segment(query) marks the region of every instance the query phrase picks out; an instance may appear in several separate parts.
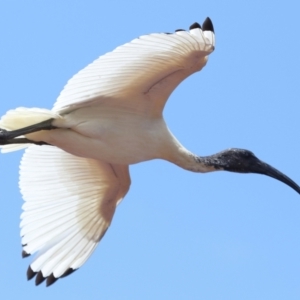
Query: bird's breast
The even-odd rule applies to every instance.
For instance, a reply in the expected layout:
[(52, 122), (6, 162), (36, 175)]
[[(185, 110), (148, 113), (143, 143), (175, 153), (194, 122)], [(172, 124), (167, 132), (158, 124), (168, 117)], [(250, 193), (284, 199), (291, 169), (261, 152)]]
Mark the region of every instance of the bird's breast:
[(163, 147), (163, 141), (167, 141), (167, 137), (169, 133), (162, 118), (155, 119), (134, 113), (106, 107), (86, 107), (67, 114), (63, 119), (55, 121), (55, 125), (61, 129), (51, 131), (51, 143), (74, 155), (96, 159), (116, 164), (131, 164), (162, 157)]

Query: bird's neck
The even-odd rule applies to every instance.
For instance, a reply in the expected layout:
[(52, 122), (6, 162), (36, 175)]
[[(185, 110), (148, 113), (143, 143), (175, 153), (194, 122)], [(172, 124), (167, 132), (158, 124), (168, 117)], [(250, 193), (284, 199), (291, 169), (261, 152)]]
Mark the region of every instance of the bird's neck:
[(159, 152), (158, 158), (166, 160), (184, 169), (194, 172), (205, 173), (209, 172), (216, 171), (216, 169), (213, 165), (211, 159), (212, 156), (201, 157), (194, 154), (185, 148), (177, 139), (168, 128), (165, 123), (163, 119), (161, 119), (161, 123), (156, 121), (155, 124), (159, 126), (155, 128), (155, 138), (152, 142), (157, 146), (159, 150), (155, 153)]
[(209, 172), (216, 171), (215, 167), (208, 163), (209, 161), (206, 159), (209, 157), (204, 157), (198, 156), (189, 151), (183, 147), (179, 147), (177, 150), (177, 155), (173, 157), (172, 162), (182, 168), (193, 172), (205, 173)]
[(169, 144), (170, 148), (167, 151), (166, 156), (162, 158), (165, 159), (175, 164), (184, 169), (194, 172), (205, 173), (209, 172), (216, 171), (216, 169), (211, 163), (209, 156), (205, 157), (198, 156), (194, 154), (188, 150), (169, 132), (170, 136)]

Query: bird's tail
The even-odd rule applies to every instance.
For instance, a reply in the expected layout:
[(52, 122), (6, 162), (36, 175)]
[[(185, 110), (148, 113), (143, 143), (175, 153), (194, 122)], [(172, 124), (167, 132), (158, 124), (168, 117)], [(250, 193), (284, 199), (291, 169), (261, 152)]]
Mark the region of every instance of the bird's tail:
[[(28, 126), (33, 125), (51, 118), (58, 118), (59, 115), (50, 110), (37, 108), (28, 108), (20, 107), (13, 110), (9, 110), (5, 115), (1, 117), (0, 122), (0, 129), (4, 129), (9, 131), (23, 128)], [(8, 145), (0, 145), (1, 151), (3, 153), (10, 152), (25, 148), (31, 144), (10, 144)]]

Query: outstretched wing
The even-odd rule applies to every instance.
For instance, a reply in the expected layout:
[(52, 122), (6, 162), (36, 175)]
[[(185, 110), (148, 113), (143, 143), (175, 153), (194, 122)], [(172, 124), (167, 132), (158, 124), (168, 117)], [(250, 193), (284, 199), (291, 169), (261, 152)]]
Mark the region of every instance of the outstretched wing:
[(179, 83), (194, 72), (201, 70), (206, 63), (208, 55), (214, 50), (215, 42), (212, 22), (207, 18), (201, 28), (199, 24), (194, 22), (189, 31), (180, 30), (172, 34), (152, 34), (143, 36), (119, 47), (114, 50), (100, 57), (70, 79), (55, 103), (53, 110), (58, 112), (67, 111), (80, 106), (93, 105), (103, 102), (113, 105), (126, 105), (128, 108), (146, 110), (154, 115), (161, 115), (164, 106), (169, 96)]
[(117, 166), (91, 159), (77, 157), (51, 146), (31, 146), (26, 151), (22, 159), (20, 167), (20, 188), (25, 202), (23, 206), (24, 211), (21, 216), (21, 232), (23, 248), (23, 257), (38, 252), (28, 269), (27, 275), (29, 280), (36, 275), (36, 285), (47, 279), (47, 286), (53, 283), (59, 278), (68, 275), (85, 263), (96, 247), (110, 225), (116, 206), (129, 190), (130, 181), (128, 166)]

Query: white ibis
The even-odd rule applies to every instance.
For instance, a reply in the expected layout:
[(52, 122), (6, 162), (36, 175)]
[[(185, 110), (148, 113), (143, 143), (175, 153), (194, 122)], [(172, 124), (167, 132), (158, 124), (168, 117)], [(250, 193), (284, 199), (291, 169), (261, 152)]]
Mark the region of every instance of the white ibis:
[(130, 184), (129, 165), (158, 158), (166, 160), (184, 169), (202, 173), (221, 170), (244, 173), (259, 173), (278, 179), (300, 193), (300, 187), (288, 177), (269, 165), (261, 161), (251, 151), (240, 149), (229, 149), (207, 157), (200, 157), (188, 151), (172, 134), (165, 123), (162, 114), (165, 103), (176, 86), (189, 75), (202, 69), (215, 46), (215, 38), (212, 22), (208, 17), (201, 26), (197, 23), (192, 24), (189, 31), (179, 30), (171, 34), (153, 34), (142, 36), (100, 57), (70, 79), (56, 101), (52, 110), (33, 108), (19, 108), (7, 112), (0, 120), (0, 143), (3, 153), (27, 147), (20, 165), (20, 189), (25, 201), (20, 223), (24, 257), (37, 253), (27, 272), (28, 280), (36, 276), (36, 285), (46, 280), (46, 286), (52, 285), (58, 278), (67, 276), (84, 264), (96, 247), (110, 225), (116, 208), (128, 191)]

